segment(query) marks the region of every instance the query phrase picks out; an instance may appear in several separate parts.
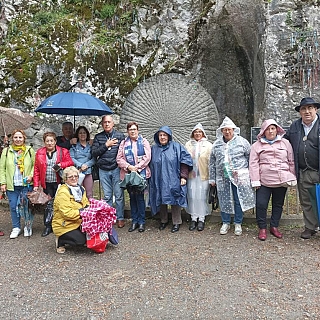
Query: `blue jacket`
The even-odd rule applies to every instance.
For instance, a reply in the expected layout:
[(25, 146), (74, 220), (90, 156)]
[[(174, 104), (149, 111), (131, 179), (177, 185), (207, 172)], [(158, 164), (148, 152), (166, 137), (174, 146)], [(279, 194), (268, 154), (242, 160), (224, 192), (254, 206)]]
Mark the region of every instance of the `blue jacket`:
[[(297, 179), (299, 178), (299, 162), (298, 164), (299, 156), (299, 145), (301, 140), (302, 120), (301, 118), (292, 123), (289, 129), (285, 135), (284, 137), (289, 140), (292, 146), (294, 154), (295, 168)], [(318, 129), (319, 145), (320, 143), (320, 121), (319, 116), (317, 113), (318, 121), (315, 125), (318, 125)], [(319, 154), (319, 169), (320, 167), (320, 145), (318, 150)]]
[[(113, 170), (118, 167), (116, 160), (117, 155), (118, 151), (121, 141), (125, 139), (124, 134), (114, 129), (108, 134), (104, 131), (97, 134), (94, 138), (92, 149), (92, 153), (93, 157), (97, 159), (97, 164), (99, 169), (107, 171)], [(114, 138), (118, 139), (118, 143), (109, 150), (104, 143), (110, 138)]]
[(92, 156), (91, 151), (91, 147), (89, 143), (87, 143), (87, 146), (83, 149), (79, 141), (76, 145), (72, 145), (71, 149), (69, 150), (70, 154), (75, 166), (78, 168), (85, 164), (89, 167), (88, 168), (85, 172), (82, 173), (87, 174), (91, 174), (91, 167), (95, 164), (95, 160)]
[[(151, 163), (150, 161), (151, 177), (149, 183), (149, 204), (151, 208), (152, 214), (156, 214), (160, 209), (160, 204), (177, 205), (183, 207), (187, 207), (187, 186), (181, 186), (180, 181), (181, 176), (180, 169), (181, 164), (184, 164), (188, 166), (189, 171), (191, 171), (193, 167), (192, 158), (188, 152), (180, 143), (172, 141), (172, 134), (171, 129), (167, 126), (163, 126), (155, 133), (154, 137), (155, 145), (152, 146), (151, 151)], [(169, 143), (165, 146), (161, 145), (158, 138), (158, 134), (161, 130), (169, 135)]]

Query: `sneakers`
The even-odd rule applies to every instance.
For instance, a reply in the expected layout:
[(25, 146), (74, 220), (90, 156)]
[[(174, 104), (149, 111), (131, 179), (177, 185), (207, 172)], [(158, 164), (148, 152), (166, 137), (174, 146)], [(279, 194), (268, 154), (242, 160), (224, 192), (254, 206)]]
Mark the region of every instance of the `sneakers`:
[(29, 230), (27, 226), (25, 226), (24, 229), (24, 237), (30, 237), (32, 234), (32, 229), (30, 226)]
[(234, 233), (235, 235), (240, 236), (242, 233), (242, 229), (241, 224), (235, 224), (235, 228)]
[(227, 234), (227, 233), (230, 228), (230, 224), (224, 223), (223, 223), (222, 227), (220, 229), (220, 234), (223, 235)]
[(21, 229), (16, 227), (17, 228), (13, 228), (11, 233), (10, 235), (10, 239), (14, 239), (18, 237), (20, 235), (21, 231)]

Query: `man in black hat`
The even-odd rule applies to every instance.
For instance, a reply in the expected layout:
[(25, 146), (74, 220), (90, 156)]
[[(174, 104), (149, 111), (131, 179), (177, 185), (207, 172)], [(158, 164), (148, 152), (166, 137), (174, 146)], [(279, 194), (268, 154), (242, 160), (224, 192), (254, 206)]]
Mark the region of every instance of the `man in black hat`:
[(285, 137), (289, 140), (293, 148), (296, 174), (298, 181), (298, 186), (300, 202), (303, 212), (305, 225), (305, 229), (301, 234), (302, 239), (310, 239), (316, 232), (318, 226), (318, 222), (316, 213), (313, 209), (310, 195), (308, 190), (320, 181), (319, 176), (319, 164), (320, 156), (319, 141), (320, 131), (319, 116), (316, 109), (320, 108), (320, 104), (315, 102), (312, 98), (306, 97), (301, 100), (300, 105), (296, 106), (295, 110), (300, 113), (301, 118), (292, 123)]

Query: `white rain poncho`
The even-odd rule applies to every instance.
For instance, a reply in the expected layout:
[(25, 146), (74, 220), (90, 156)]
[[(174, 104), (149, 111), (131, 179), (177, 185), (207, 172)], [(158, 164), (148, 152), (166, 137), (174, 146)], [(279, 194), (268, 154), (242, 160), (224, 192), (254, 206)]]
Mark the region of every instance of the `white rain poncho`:
[[(251, 186), (248, 167), (249, 163), (250, 145), (248, 141), (239, 135), (240, 133), (240, 128), (235, 125), (230, 118), (226, 117), (216, 132), (217, 140), (214, 142), (210, 158), (209, 171), (209, 183), (215, 182), (217, 186), (218, 195), (220, 208), (222, 212), (229, 214), (234, 214), (234, 205), (231, 186), (231, 183), (236, 186), (241, 207), (243, 211), (249, 210), (255, 206), (255, 193)], [(225, 143), (221, 129), (225, 128), (234, 128), (234, 137), (229, 141)]]
[[(187, 195), (188, 201), (188, 206), (186, 210), (191, 216), (193, 221), (196, 221), (198, 217), (200, 221), (204, 221), (206, 215), (210, 214), (210, 210), (208, 202), (209, 179), (208, 167), (209, 161), (212, 145), (208, 140), (205, 132), (203, 127), (200, 122), (193, 129), (190, 136), (191, 139), (187, 142), (185, 146), (187, 150), (190, 154), (192, 158), (193, 162), (193, 170), (189, 174), (187, 185), (188, 191)], [(203, 132), (204, 136), (197, 142), (193, 137), (193, 132), (198, 129), (199, 129)]]

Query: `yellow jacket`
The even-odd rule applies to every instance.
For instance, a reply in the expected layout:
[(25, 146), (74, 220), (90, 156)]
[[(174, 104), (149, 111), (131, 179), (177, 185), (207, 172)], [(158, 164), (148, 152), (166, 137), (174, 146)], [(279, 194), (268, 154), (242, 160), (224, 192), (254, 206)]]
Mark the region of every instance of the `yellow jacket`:
[(81, 225), (82, 221), (80, 214), (79, 209), (83, 208), (89, 204), (86, 194), (85, 189), (81, 187), (83, 191), (83, 196), (80, 202), (76, 202), (69, 188), (66, 184), (61, 185), (56, 194), (54, 201), (54, 213), (53, 217), (52, 224), (53, 231), (56, 236), (60, 236), (70, 231), (77, 229)]
[[(15, 170), (15, 157), (14, 152), (11, 145), (8, 148), (4, 148), (1, 155), (0, 162), (0, 185), (6, 185), (7, 190), (12, 191), (14, 190), (13, 178)], [(35, 157), (35, 152), (33, 148), (29, 146), (26, 146), (24, 162), (24, 167), (23, 178), (29, 176), (33, 177)], [(33, 185), (33, 182), (29, 183)]]

